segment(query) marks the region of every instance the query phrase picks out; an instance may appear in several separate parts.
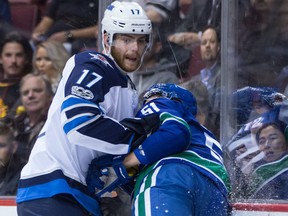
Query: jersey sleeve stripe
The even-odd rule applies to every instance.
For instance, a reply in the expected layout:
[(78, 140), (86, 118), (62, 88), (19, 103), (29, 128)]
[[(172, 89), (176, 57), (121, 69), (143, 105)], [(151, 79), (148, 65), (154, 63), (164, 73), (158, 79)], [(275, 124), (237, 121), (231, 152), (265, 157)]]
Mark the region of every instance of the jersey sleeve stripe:
[(84, 104), (97, 107), (98, 106), (94, 103), (90, 102), (90, 101), (79, 98), (72, 96), (70, 96), (66, 98), (62, 104), (61, 108), (61, 112), (62, 111), (70, 107), (70, 108), (74, 105)]
[(78, 117), (73, 119), (65, 124), (63, 128), (66, 134), (67, 134), (72, 130), (76, 130), (81, 127), (85, 124), (85, 125), (90, 123), (90, 122), (98, 119), (98, 116), (94, 117), (91, 120), (91, 116), (87, 115), (83, 116), (78, 116)]
[(163, 125), (166, 121), (174, 120), (172, 121), (177, 121), (179, 123), (184, 125), (191, 134), (190, 129), (190, 128), (188, 124), (185, 120), (181, 118), (166, 112), (164, 112), (160, 114), (160, 119)]

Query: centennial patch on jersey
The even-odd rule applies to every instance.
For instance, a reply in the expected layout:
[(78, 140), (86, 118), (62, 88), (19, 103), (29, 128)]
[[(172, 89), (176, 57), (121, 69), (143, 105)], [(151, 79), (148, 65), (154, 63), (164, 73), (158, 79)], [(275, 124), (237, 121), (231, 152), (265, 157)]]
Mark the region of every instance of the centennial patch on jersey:
[(90, 90), (86, 89), (82, 88), (84, 87), (78, 86), (72, 86), (71, 94), (75, 95), (82, 98), (89, 100), (93, 99), (94, 97), (93, 93)]
[(107, 65), (111, 67), (113, 69), (112, 65), (109, 63), (105, 57), (99, 54), (97, 54), (89, 53), (90, 57), (91, 56), (93, 57), (90, 59), (94, 60), (92, 59), (99, 60), (105, 64), (107, 67)]

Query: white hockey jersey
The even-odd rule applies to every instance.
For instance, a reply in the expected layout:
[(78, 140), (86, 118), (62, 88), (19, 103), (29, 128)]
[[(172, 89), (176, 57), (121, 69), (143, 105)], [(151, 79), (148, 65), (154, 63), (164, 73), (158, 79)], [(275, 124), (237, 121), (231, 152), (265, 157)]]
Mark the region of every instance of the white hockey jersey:
[(57, 194), (63, 193), (70, 194), (90, 212), (97, 215), (99, 211), (98, 204), (93, 194), (89, 192), (86, 186), (85, 179), (88, 170), (88, 166), (92, 159), (105, 153), (114, 154), (125, 154), (129, 152), (130, 133), (121, 125), (117, 122), (124, 118), (133, 117), (137, 108), (138, 103), (136, 90), (125, 74), (119, 71), (113, 61), (108, 57), (102, 54), (92, 51), (88, 51), (75, 55), (69, 59), (64, 69), (62, 78), (48, 113), (48, 118), (39, 136), (31, 153), (28, 163), (22, 170), (16, 201), (21, 202), (34, 199), (50, 197)]

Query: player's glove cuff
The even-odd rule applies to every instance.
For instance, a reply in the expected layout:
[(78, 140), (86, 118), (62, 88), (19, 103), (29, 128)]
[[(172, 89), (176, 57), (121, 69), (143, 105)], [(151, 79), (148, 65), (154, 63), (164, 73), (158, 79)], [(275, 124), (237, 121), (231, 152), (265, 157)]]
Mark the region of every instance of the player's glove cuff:
[(90, 165), (89, 164), (88, 174), (86, 178), (86, 182), (89, 190), (94, 194), (96, 191), (96, 196), (100, 197), (107, 192), (112, 192), (115, 188), (128, 183), (133, 180), (135, 173), (136, 172), (129, 174), (127, 171), (123, 163), (124, 156), (121, 156), (106, 155), (101, 157), (93, 159)]

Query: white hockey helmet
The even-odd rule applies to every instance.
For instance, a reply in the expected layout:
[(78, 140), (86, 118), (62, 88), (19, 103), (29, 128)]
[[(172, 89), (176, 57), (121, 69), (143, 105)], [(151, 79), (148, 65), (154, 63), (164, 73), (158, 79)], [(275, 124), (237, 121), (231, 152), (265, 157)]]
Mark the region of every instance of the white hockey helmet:
[(148, 48), (152, 47), (151, 46), (152, 40), (152, 24), (142, 7), (136, 2), (126, 2), (114, 1), (109, 5), (105, 11), (104, 16), (101, 23), (102, 25), (102, 43), (104, 48), (104, 33), (107, 33), (108, 35), (109, 44), (112, 44), (114, 34), (141, 34), (148, 35)]

